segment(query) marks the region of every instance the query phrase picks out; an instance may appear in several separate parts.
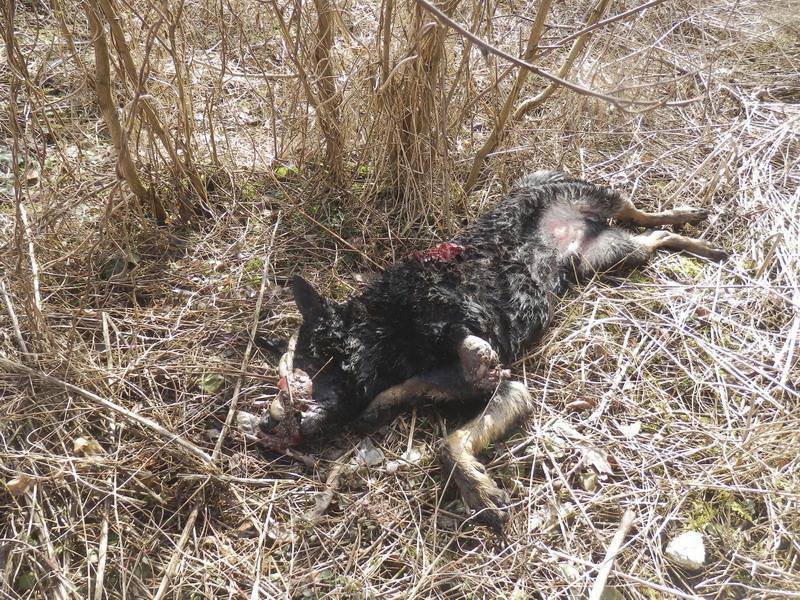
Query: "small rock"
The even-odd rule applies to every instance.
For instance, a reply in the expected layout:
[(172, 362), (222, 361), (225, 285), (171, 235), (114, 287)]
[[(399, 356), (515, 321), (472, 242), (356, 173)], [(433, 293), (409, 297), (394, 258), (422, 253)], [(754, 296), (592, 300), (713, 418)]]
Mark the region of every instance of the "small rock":
[(624, 437), (629, 438), (633, 438), (639, 434), (641, 430), (642, 425), (641, 421), (635, 421), (629, 424), (617, 424), (617, 427)]
[(384, 454), (380, 449), (376, 448), (370, 438), (366, 437), (359, 444), (356, 451), (356, 459), (358, 463), (364, 464), (369, 467), (374, 467), (384, 462)]
[(556, 569), (564, 579), (568, 583), (573, 583), (577, 581), (581, 578), (581, 573), (572, 563), (565, 562), (557, 564)]
[[(386, 463), (386, 471), (390, 474), (395, 474), (400, 470), (412, 465), (419, 464), (424, 455), (423, 450), (413, 447), (402, 454), (399, 458), (399, 460), (391, 460)], [(379, 450), (375, 449), (375, 451), (380, 452)]]
[(414, 465), (419, 463), (423, 456), (423, 452), (419, 448), (413, 447), (412, 448), (403, 453), (400, 458), (405, 462), (411, 465)]
[(691, 571), (695, 571), (699, 570), (704, 566), (706, 558), (705, 553), (704, 540), (701, 533), (694, 531), (687, 531), (672, 539), (668, 544), (665, 551), (668, 559), (676, 565)]
[(211, 428), (204, 431), (203, 434), (207, 440), (211, 441), (215, 441), (219, 438), (220, 430), (215, 428)]
[(592, 471), (585, 468), (581, 476), (581, 486), (585, 491), (589, 492), (593, 492), (597, 489), (598, 479), (596, 474)]
[(254, 414), (243, 411), (236, 411), (236, 427), (243, 433), (250, 435), (255, 435), (257, 432), (260, 419)]

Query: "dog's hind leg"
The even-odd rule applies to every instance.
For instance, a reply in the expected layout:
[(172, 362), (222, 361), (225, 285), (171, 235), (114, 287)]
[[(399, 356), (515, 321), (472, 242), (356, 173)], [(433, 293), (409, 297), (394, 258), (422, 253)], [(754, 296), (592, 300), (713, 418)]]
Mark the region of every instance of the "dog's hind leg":
[(380, 420), (395, 409), (410, 404), (419, 398), (441, 402), (476, 399), (490, 396), (497, 388), (503, 376), (508, 376), (508, 372), (501, 369), (499, 357), (489, 342), (470, 333), (469, 329), (460, 325), (455, 325), (450, 328), (448, 337), (456, 346), (456, 352), (459, 362), (412, 377), (379, 393), (362, 413), (362, 421), (375, 422)]
[(482, 414), (447, 436), (440, 454), (444, 479), (455, 481), (468, 507), (476, 513), (476, 519), (500, 532), (508, 517), (505, 508), (509, 500), (507, 494), (498, 487), (488, 475), (484, 466), (476, 457), (489, 444), (504, 439), (529, 416), (533, 409), (533, 403), (527, 388), (521, 382), (503, 381), (498, 387)]
[(664, 230), (654, 230), (641, 235), (634, 236), (633, 240), (648, 252), (651, 253), (659, 249), (682, 251), (712, 260), (717, 261), (725, 260), (728, 256), (727, 252), (702, 239), (688, 237)]
[(708, 212), (704, 209), (684, 206), (664, 211), (652, 213), (645, 212), (637, 208), (630, 199), (620, 196), (620, 201), (617, 209), (611, 216), (621, 221), (633, 223), (641, 226), (650, 227), (677, 224), (697, 223), (707, 218)]
[(576, 273), (578, 280), (584, 280), (596, 274), (608, 271), (635, 267), (644, 264), (656, 250), (663, 249), (686, 252), (716, 261), (724, 260), (728, 255), (724, 250), (717, 248), (708, 242), (700, 239), (686, 237), (666, 230), (656, 230), (643, 234), (635, 235), (619, 228), (605, 228), (594, 236), (584, 241), (575, 262)]

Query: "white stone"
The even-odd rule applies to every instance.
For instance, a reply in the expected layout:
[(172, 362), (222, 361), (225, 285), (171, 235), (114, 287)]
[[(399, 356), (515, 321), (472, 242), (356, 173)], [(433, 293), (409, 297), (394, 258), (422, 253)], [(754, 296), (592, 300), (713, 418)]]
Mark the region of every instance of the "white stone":
[(668, 544), (666, 548), (666, 554), (668, 559), (675, 564), (688, 570), (696, 571), (701, 569), (705, 563), (706, 557), (703, 537), (701, 533), (694, 531), (687, 531), (672, 539)]
[(370, 438), (366, 437), (360, 442), (356, 450), (356, 460), (358, 464), (363, 464), (369, 467), (373, 467), (379, 465), (384, 462), (384, 454), (380, 449), (376, 448)]
[(239, 431), (249, 435), (254, 435), (258, 432), (259, 417), (253, 414), (243, 411), (236, 411), (236, 426)]

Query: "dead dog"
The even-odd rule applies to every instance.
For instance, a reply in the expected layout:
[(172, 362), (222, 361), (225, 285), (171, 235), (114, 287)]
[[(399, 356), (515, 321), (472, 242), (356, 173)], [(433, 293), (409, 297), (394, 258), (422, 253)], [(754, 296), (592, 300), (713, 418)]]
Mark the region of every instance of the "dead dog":
[(440, 452), (444, 479), (452, 478), (478, 519), (499, 531), (506, 520), (507, 495), (492, 480), (475, 456), (490, 443), (503, 439), (532, 412), (533, 401), (527, 388), (502, 369), (520, 356), (550, 322), (552, 300), (565, 292), (571, 283), (584, 281), (596, 274), (643, 264), (658, 249), (684, 251), (714, 260), (723, 260), (727, 254), (706, 242), (661, 229), (638, 234), (608, 225), (608, 219), (649, 227), (696, 222), (706, 217), (706, 210), (682, 207), (658, 213), (643, 213), (618, 192), (550, 170), (527, 175), (516, 183), (508, 196), (454, 239), (391, 266), (361, 294), (341, 304), (320, 296), (308, 282), (297, 276), (293, 281), (294, 299), (304, 321), (280, 362), (280, 392), (261, 423), (261, 442), (277, 451), (338, 429), (337, 425), (363, 419), (371, 421), (422, 398), (446, 403), (466, 400), (486, 402), (483, 412), (447, 437)]

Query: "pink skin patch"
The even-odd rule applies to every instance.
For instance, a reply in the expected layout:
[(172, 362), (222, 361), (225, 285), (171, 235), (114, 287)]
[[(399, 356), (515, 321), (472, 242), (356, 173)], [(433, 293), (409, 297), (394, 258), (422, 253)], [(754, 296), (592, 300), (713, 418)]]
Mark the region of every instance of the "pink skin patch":
[(465, 249), (463, 246), (450, 242), (444, 242), (424, 251), (414, 251), (410, 257), (424, 263), (433, 261), (438, 262), (447, 262), (452, 260), (461, 255)]
[(577, 251), (583, 240), (585, 230), (583, 222), (556, 215), (548, 214), (541, 220), (541, 229), (553, 242), (556, 249), (565, 254)]

